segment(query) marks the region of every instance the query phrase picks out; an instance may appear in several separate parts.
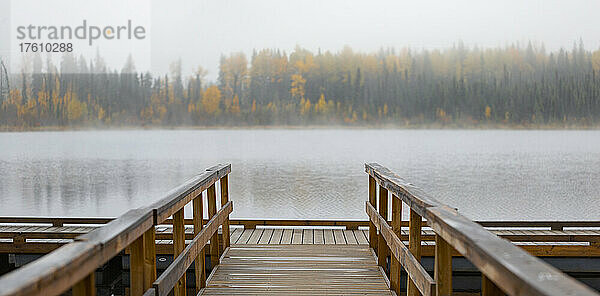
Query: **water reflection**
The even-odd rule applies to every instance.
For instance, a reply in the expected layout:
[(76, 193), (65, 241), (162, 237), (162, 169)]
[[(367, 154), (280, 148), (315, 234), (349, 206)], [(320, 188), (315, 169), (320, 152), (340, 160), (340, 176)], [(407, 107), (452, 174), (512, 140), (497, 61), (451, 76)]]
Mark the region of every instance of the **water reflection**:
[(230, 194), (235, 203), (234, 217), (243, 218), (364, 219), (364, 203), (367, 193), (367, 181), (363, 165), (366, 160), (379, 162), (474, 219), (599, 219), (600, 157), (600, 131), (413, 131), (391, 130), (219, 130), (215, 131), (132, 131), (0, 133), (0, 215), (89, 216), (116, 216), (131, 208), (140, 207), (160, 198), (164, 192), (215, 163), (231, 162), (233, 169), (230, 179)]

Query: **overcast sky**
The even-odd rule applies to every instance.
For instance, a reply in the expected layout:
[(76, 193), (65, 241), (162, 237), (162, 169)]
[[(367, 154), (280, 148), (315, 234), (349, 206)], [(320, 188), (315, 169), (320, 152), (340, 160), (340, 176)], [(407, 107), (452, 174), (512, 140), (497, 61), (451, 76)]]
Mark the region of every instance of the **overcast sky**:
[[(85, 17), (94, 18), (98, 22), (119, 22), (130, 18), (149, 27), (149, 39), (144, 43), (127, 44), (113, 43), (106, 47), (100, 42), (100, 48), (112, 66), (120, 68), (126, 56), (132, 51), (139, 70), (151, 69), (156, 72), (166, 72), (174, 59), (182, 58), (184, 74), (190, 74), (199, 64), (209, 70), (209, 79), (216, 79), (219, 55), (239, 51), (250, 54), (252, 49), (279, 48), (289, 52), (297, 45), (313, 50), (339, 50), (345, 45), (364, 51), (375, 51), (382, 47), (441, 48), (450, 47), (459, 40), (470, 46), (496, 47), (518, 42), (524, 45), (529, 40), (539, 44), (543, 42), (548, 50), (555, 50), (561, 47), (569, 48), (582, 37), (587, 49), (600, 48), (600, 0), (496, 0), (492, 1), (474, 0), (397, 1), (311, 0), (282, 1), (278, 0), (219, 0), (207, 1), (187, 0), (155, 1), (135, 0), (106, 0), (102, 1), (60, 0), (13, 0), (13, 6), (30, 9), (27, 15), (18, 16), (20, 22), (45, 19), (58, 25), (62, 22), (76, 23)], [(150, 62), (146, 51), (150, 43)]]

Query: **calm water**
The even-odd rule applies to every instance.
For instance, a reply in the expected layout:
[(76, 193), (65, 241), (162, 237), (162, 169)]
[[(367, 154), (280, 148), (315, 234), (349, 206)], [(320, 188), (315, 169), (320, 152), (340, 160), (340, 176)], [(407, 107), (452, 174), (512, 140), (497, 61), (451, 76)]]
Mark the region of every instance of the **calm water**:
[(600, 220), (600, 131), (494, 131), (382, 130), (208, 130), (178, 131), (108, 131), (0, 133), (0, 215), (87, 216), (117, 216), (128, 209), (146, 205), (189, 177), (216, 163), (232, 163), (230, 194), (235, 203), (234, 218), (264, 218), (365, 219), (364, 204), (367, 194), (367, 177), (364, 171), (364, 162), (379, 162), (473, 219), (569, 219)]

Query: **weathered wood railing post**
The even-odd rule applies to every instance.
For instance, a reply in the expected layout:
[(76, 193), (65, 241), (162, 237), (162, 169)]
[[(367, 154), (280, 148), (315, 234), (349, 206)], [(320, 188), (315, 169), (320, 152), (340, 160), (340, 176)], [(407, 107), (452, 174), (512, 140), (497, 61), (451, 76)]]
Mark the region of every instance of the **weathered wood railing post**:
[[(402, 211), (402, 202), (396, 195), (392, 194), (392, 212), (391, 223), (392, 229), (397, 236), (401, 237)], [(391, 256), (390, 282), (391, 288), (395, 291), (397, 295), (400, 295), (400, 282), (401, 268), (400, 263), (395, 256)]]
[[(215, 232), (211, 238), (210, 243), (210, 261), (212, 271), (219, 263), (219, 251), (218, 232)], [(209, 219), (210, 219), (217, 214), (216, 205), (216, 198), (215, 183), (209, 187), (207, 191), (208, 199), (208, 211)]]
[(146, 231), (143, 235), (143, 247), (144, 251), (143, 266), (144, 264), (143, 270), (144, 274), (143, 287), (145, 291), (151, 288), (153, 283), (157, 279), (156, 260), (156, 254), (155, 227), (151, 227), (150, 229)]
[(95, 281), (94, 271), (91, 273), (76, 284), (72, 287), (72, 295), (75, 296), (95, 296), (96, 294)]
[(481, 295), (484, 296), (503, 296), (505, 295), (503, 291), (493, 282), (482, 273), (482, 282)]
[(144, 243), (143, 236), (139, 236), (130, 246), (130, 295), (135, 296), (141, 296), (144, 292)]
[[(378, 239), (378, 251), (377, 255), (378, 259), (378, 265), (382, 267), (384, 271), (387, 270), (387, 262), (386, 262), (389, 251), (388, 246), (382, 234), (381, 227), (380, 229)], [(379, 186), (379, 213), (387, 224), (388, 210), (388, 191), (383, 186)]]
[[(376, 191), (376, 180), (371, 176), (369, 176), (369, 203), (375, 208), (377, 208)], [(372, 221), (369, 221), (369, 244), (372, 249), (377, 253), (377, 229)]]
[[(173, 238), (174, 258), (177, 258), (178, 255), (182, 253), (185, 247), (185, 236), (184, 213), (184, 208), (179, 209), (173, 216)], [(184, 273), (177, 283), (174, 288), (174, 296), (186, 296), (186, 278)]]
[(437, 287), (436, 296), (452, 296), (452, 257), (453, 249), (443, 238), (436, 234), (435, 239), (434, 278), (436, 282), (436, 289)]
[[(199, 192), (193, 200), (193, 218), (194, 232), (194, 236), (198, 235), (202, 229), (203, 225), (203, 193)], [(203, 247), (201, 251), (199, 256), (195, 260), (195, 271), (196, 289), (197, 294), (200, 289), (205, 287), (206, 276), (205, 275), (205, 248)]]
[[(224, 206), (228, 201), (228, 176), (226, 175), (220, 179), (221, 204), (221, 206)], [(224, 250), (230, 246), (230, 235), (229, 222), (229, 218), (226, 218), (226, 219), (222, 226), (222, 230), (223, 250)]]
[[(411, 207), (410, 211), (409, 230), (409, 250), (420, 263), (421, 257), (421, 233), (422, 217), (415, 211)], [(413, 281), (407, 276), (407, 296), (418, 296), (420, 293)]]

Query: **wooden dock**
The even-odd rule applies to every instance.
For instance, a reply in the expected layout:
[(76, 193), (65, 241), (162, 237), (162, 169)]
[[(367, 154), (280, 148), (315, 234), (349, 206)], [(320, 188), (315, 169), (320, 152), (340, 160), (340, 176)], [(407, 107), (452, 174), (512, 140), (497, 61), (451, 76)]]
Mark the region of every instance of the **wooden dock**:
[(367, 245), (321, 245), (234, 245), (225, 252), (216, 270), (208, 279), (206, 287), (198, 295), (393, 295), (389, 288), (382, 271), (377, 264), (376, 258)]
[[(117, 218), (0, 217), (0, 255), (9, 254), (16, 256), (35, 254), (46, 255), (0, 277), (0, 295), (59, 295), (71, 290), (73, 295), (96, 295), (97, 289), (95, 278), (101, 268), (117, 257), (123, 257), (127, 270), (126, 295), (237, 295), (449, 295), (464, 290), (452, 279), (462, 274), (453, 264), (464, 262), (471, 264), (466, 276), (480, 276), (478, 290), (469, 294), (498, 295), (600, 295), (590, 288), (539, 258), (580, 258), (600, 258), (600, 221), (470, 221), (453, 208), (441, 203), (379, 164), (365, 164), (369, 182), (369, 196), (364, 207), (369, 221), (279, 220), (229, 220), (233, 205), (228, 192), (228, 176), (232, 166), (221, 165), (210, 168), (169, 192), (157, 202), (146, 207), (132, 210)], [(193, 219), (184, 219), (184, 206), (192, 202)], [(410, 209), (410, 221), (401, 221), (402, 206)], [(589, 269), (567, 271), (589, 275)], [(165, 255), (173, 256), (171, 261), (160, 262)], [(204, 205), (208, 205), (208, 217), (202, 215)]]

